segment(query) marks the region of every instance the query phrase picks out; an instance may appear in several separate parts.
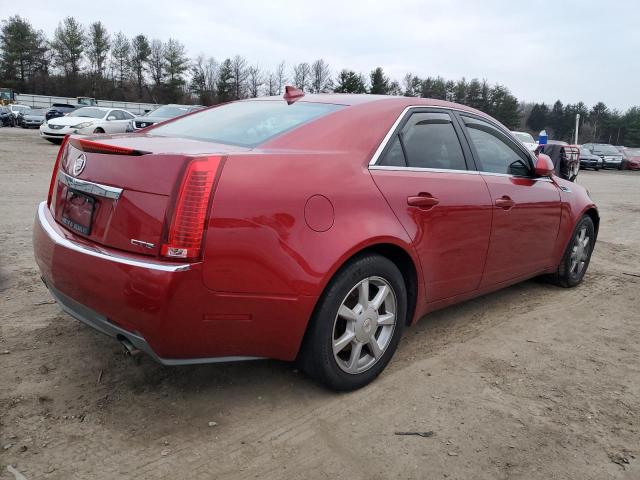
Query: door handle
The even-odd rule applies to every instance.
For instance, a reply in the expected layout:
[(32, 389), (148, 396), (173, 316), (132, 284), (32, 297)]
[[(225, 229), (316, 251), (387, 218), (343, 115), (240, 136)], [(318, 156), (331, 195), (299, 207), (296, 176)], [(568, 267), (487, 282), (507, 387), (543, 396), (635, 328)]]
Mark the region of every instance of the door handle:
[(509, 196), (505, 195), (495, 200), (495, 206), (501, 208), (505, 210), (508, 210), (512, 208), (515, 204), (515, 203)]
[(423, 209), (427, 209), (431, 208), (439, 203), (439, 200), (428, 193), (421, 193), (417, 196), (411, 196), (407, 197), (407, 204), (410, 206), (414, 206)]

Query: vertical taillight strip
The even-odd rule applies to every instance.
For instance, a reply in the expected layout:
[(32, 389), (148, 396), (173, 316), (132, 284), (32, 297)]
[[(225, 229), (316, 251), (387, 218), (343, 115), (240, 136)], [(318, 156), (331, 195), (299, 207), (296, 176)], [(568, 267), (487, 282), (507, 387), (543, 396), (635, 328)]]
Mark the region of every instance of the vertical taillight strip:
[(190, 259), (200, 258), (203, 238), (209, 212), (209, 204), (218, 172), (222, 162), (222, 157), (205, 157), (192, 159), (186, 169), (178, 191), (172, 217), (168, 226), (167, 241), (161, 247), (161, 255), (169, 258)]
[(48, 195), (47, 200), (47, 206), (50, 207), (54, 189), (55, 187), (57, 175), (60, 163), (62, 157), (68, 141), (69, 137), (70, 136), (66, 135), (63, 140), (59, 149), (54, 166), (50, 183)]

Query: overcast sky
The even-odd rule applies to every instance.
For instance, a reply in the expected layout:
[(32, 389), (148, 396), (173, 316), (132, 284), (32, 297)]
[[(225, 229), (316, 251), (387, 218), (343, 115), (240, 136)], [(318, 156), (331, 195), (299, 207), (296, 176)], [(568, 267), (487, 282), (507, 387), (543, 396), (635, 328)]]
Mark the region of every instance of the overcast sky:
[(506, 85), (520, 100), (573, 103), (582, 100), (590, 106), (601, 100), (611, 107), (623, 110), (632, 105), (640, 105), (640, 0), (591, 1), (548, 1), (450, 0), (396, 1), (317, 0), (312, 2), (271, 0), (153, 1), (140, 0), (95, 2), (32, 0), (28, 2), (0, 0), (2, 18), (18, 13), (50, 36), (63, 16), (72, 15), (85, 24), (100, 19), (112, 33), (120, 30), (130, 37), (139, 33), (164, 40), (173, 37), (184, 43), (191, 57), (202, 53), (220, 60), (238, 53), (266, 70), (283, 60), (288, 64), (325, 58), (334, 73), (346, 67), (368, 74), (373, 67), (382, 66), (390, 76), (400, 81), (407, 71), (419, 76), (438, 75), (451, 79), (478, 77)]

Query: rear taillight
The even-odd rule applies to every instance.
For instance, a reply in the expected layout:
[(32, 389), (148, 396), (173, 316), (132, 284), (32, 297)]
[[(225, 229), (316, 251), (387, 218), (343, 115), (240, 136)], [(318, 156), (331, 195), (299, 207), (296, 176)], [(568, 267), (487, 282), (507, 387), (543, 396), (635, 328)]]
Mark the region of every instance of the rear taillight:
[(60, 163), (67, 145), (69, 137), (67, 134), (64, 138), (58, 153), (56, 159), (54, 166), (50, 183), (47, 201), (48, 208), (51, 204), (54, 189), (56, 182), (57, 175)]
[(167, 241), (161, 247), (161, 255), (169, 258), (194, 259), (200, 257), (203, 237), (209, 210), (209, 205), (215, 181), (222, 161), (222, 157), (204, 157), (192, 160), (187, 167), (178, 192), (172, 217), (168, 226)]

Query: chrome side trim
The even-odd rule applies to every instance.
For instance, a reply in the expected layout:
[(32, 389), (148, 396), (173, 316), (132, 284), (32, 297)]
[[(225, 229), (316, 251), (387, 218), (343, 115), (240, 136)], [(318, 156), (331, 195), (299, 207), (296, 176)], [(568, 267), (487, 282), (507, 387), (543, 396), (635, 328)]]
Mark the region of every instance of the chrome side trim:
[(74, 243), (65, 238), (58, 233), (49, 222), (46, 215), (47, 207), (46, 202), (40, 202), (38, 209), (38, 222), (53, 242), (58, 245), (65, 248), (90, 256), (104, 260), (141, 268), (167, 272), (178, 272), (185, 271), (190, 269), (190, 264), (177, 264), (173, 265), (156, 262), (136, 260), (122, 256), (118, 256), (109, 252), (102, 250), (94, 249)]
[(369, 163), (370, 166), (374, 166), (377, 161), (385, 148), (387, 144), (397, 127), (404, 117), (407, 112), (411, 109), (417, 107), (411, 106), (407, 106), (401, 113), (387, 133), (378, 147)]
[(428, 168), (412, 167), (390, 166), (384, 166), (374, 165), (369, 167), (369, 170), (379, 170), (402, 171), (427, 172), (442, 173), (451, 173), (473, 175), (477, 175), (481, 172), (474, 170), (464, 170), (448, 169)]
[(511, 174), (491, 172), (479, 171), (478, 173), (484, 176), (490, 176), (509, 177), (517, 179), (525, 179), (533, 181), (553, 182), (551, 178), (547, 177), (534, 177), (536, 178), (531, 177), (517, 176)]
[(70, 176), (59, 169), (57, 177), (58, 181), (75, 190), (85, 193), (99, 196), (116, 200), (121, 196), (123, 190), (124, 189), (101, 184), (78, 179)]

